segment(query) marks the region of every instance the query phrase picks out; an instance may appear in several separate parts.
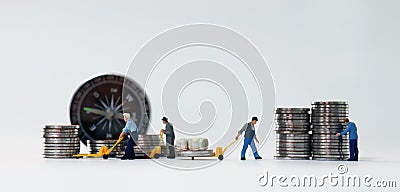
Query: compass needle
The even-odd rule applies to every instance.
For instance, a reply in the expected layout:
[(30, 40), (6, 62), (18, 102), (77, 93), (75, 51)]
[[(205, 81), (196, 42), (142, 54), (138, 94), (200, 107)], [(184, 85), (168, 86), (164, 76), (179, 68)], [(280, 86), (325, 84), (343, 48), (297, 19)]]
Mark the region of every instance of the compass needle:
[(107, 106), (110, 106), (109, 101), (107, 95), (105, 95), (105, 98)]
[(110, 107), (112, 108), (110, 109), (114, 109), (115, 108), (114, 103), (114, 94), (112, 94)]

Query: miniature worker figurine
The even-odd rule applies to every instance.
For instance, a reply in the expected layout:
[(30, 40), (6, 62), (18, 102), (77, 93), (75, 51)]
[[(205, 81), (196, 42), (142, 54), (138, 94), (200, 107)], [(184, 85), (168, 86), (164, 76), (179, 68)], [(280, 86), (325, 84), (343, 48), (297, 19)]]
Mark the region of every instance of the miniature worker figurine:
[(354, 122), (349, 122), (349, 119), (347, 118), (344, 119), (345, 125), (346, 126), (347, 126), (346, 130), (340, 133), (337, 133), (336, 136), (341, 136), (347, 134), (349, 131), (349, 140), (350, 158), (347, 160), (350, 161), (358, 161), (358, 148), (357, 143), (358, 139), (357, 128)]
[(123, 160), (134, 160), (135, 158), (134, 146), (136, 146), (136, 142), (138, 138), (137, 127), (137, 126), (133, 120), (132, 121), (131, 117), (129, 113), (124, 113), (123, 116), (124, 120), (126, 123), (125, 127), (123, 128), (121, 133), (119, 137), (122, 138), (127, 134), (129, 133), (130, 135), (130, 139), (129, 139), (127, 147), (126, 147), (124, 156), (120, 159)]
[(169, 149), (169, 156), (168, 154), (167, 158), (172, 159), (176, 158), (175, 157), (175, 153), (174, 142), (175, 138), (174, 129), (172, 123), (168, 122), (168, 118), (166, 117), (164, 117), (160, 120), (162, 120), (162, 123), (166, 125), (164, 130), (163, 128), (161, 131), (162, 132), (166, 135), (166, 142)]
[(242, 128), (238, 132), (238, 134), (235, 139), (237, 140), (242, 133), (245, 132), (244, 139), (244, 144), (241, 153), (241, 160), (246, 160), (245, 155), (247, 149), (250, 144), (250, 146), (253, 152), (255, 159), (262, 159), (262, 157), (260, 157), (257, 151), (257, 149), (255, 145), (254, 140), (258, 143), (259, 143), (259, 141), (255, 133), (255, 124), (257, 123), (258, 119), (257, 117), (252, 117), (252, 118), (251, 122), (245, 123)]
[[(338, 148), (339, 156), (339, 160), (344, 160), (343, 145), (343, 138), (340, 134), (340, 136), (338, 136)], [(341, 132), (343, 131), (343, 127), (341, 124), (337, 126), (336, 132), (340, 133)]]

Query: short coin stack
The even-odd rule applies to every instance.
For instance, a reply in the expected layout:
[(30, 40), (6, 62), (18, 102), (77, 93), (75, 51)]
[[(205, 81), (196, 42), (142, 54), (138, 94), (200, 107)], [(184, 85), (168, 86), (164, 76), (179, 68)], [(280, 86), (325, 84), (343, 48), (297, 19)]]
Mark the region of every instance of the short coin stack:
[(348, 106), (347, 102), (341, 101), (317, 101), (312, 103), (312, 115), (311, 119), (312, 125), (312, 140), (313, 160), (342, 160), (348, 158), (349, 154), (348, 144), (349, 140), (347, 135), (338, 138), (335, 134), (343, 131), (345, 127), (344, 126), (344, 120), (348, 115)]
[[(160, 139), (159, 135), (139, 135), (138, 138), (137, 144), (140, 149), (141, 150), (137, 152), (142, 152), (148, 155), (150, 155), (151, 151), (157, 147), (158, 147), (160, 143)], [(162, 145), (161, 148), (161, 156), (167, 156), (169, 152), (168, 147), (164, 145)]]
[(278, 108), (275, 110), (276, 140), (276, 154), (275, 159), (305, 160), (310, 159), (311, 155), (311, 135), (309, 134), (310, 128), (310, 119), (309, 108)]
[(72, 154), (73, 155), (80, 153), (80, 141), (78, 136), (78, 132), (79, 126), (77, 125), (46, 125), (43, 129), (43, 141), (44, 139), (43, 148), (43, 158), (73, 158)]
[[(91, 154), (95, 154), (99, 152), (101, 147), (106, 145), (109, 150), (117, 141), (118, 140), (88, 140), (87, 142), (88, 152)], [(110, 154), (109, 157), (112, 158), (120, 158), (124, 155), (124, 151), (125, 149), (122, 141), (121, 143), (117, 144), (117, 145)]]

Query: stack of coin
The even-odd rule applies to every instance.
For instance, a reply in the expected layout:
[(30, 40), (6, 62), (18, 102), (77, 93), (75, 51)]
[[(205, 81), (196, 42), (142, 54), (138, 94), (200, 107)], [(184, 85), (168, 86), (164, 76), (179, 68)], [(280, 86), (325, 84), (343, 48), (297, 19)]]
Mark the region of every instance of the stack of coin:
[[(138, 138), (137, 144), (140, 149), (140, 151), (148, 155), (150, 155), (151, 151), (157, 147), (158, 147), (160, 143), (160, 139), (159, 135), (139, 135)], [(163, 145), (163, 143), (162, 142), (161, 151), (161, 156), (166, 156), (169, 154), (169, 150), (167, 146)]]
[[(117, 141), (118, 140), (87, 140), (88, 153), (95, 154), (99, 152), (101, 147), (106, 145), (109, 150)], [(125, 148), (123, 142), (120, 142), (113, 150), (110, 154), (109, 157), (112, 158), (119, 158), (123, 156)]]
[(43, 129), (43, 141), (44, 139), (43, 148), (43, 158), (74, 158), (71, 156), (80, 153), (80, 141), (78, 136), (78, 132), (79, 126), (77, 125), (46, 125)]
[(311, 156), (311, 135), (309, 134), (310, 128), (310, 119), (309, 108), (278, 108), (275, 110), (276, 140), (276, 154), (275, 159), (303, 160), (308, 160)]
[(349, 155), (348, 142), (349, 142), (347, 134), (341, 138), (336, 136), (335, 134), (341, 132), (345, 129), (344, 123), (344, 119), (348, 116), (348, 106), (347, 102), (341, 101), (317, 101), (312, 103), (312, 115), (311, 119), (312, 125), (312, 142), (313, 160), (340, 160), (347, 159)]

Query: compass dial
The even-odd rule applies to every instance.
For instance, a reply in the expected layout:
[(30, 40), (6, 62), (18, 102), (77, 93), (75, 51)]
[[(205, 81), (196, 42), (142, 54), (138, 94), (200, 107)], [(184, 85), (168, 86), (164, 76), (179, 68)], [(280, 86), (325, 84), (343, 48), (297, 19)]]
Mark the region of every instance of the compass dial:
[[(80, 86), (75, 93), (72, 99), (70, 107), (70, 119), (72, 124), (79, 124), (80, 126), (79, 136), (82, 142), (86, 144), (87, 140), (95, 140), (118, 139), (120, 133), (125, 124), (122, 113), (130, 113), (132, 118), (138, 126), (138, 130), (139, 134), (145, 134), (149, 123), (150, 105), (147, 98), (144, 95), (143, 89), (138, 84), (132, 80), (128, 79), (123, 76), (111, 74), (106, 75), (100, 75), (89, 80)], [(122, 93), (124, 87), (126, 93), (123, 98)]]

